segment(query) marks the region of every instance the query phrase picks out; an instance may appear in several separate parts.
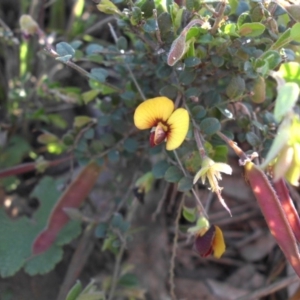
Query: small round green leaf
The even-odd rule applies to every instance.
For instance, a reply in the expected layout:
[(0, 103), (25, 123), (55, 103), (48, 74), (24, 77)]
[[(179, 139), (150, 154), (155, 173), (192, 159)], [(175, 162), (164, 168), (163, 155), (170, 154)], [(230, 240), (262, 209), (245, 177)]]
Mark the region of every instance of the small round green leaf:
[(197, 105), (192, 108), (191, 112), (193, 116), (196, 120), (200, 120), (200, 119), (204, 118), (207, 112), (205, 108), (204, 107), (200, 105)]
[(179, 181), (183, 176), (182, 171), (178, 168), (176, 166), (173, 166), (169, 167), (164, 176), (165, 180), (169, 182), (175, 183), (179, 182)]
[(170, 166), (168, 162), (163, 160), (164, 161), (160, 161), (155, 164), (152, 169), (153, 176), (158, 179), (159, 178), (163, 178), (167, 170)]
[(104, 134), (103, 134), (101, 138), (101, 142), (107, 147), (110, 147), (114, 145), (116, 141), (115, 137), (111, 134), (110, 133), (106, 133)]
[(157, 25), (155, 20), (153, 19), (148, 19), (144, 25), (143, 26), (143, 30), (148, 33), (151, 33), (156, 31), (157, 29)]
[(253, 132), (247, 132), (246, 137), (247, 142), (252, 146), (255, 147), (259, 146), (261, 143), (261, 139)]
[(129, 138), (124, 141), (124, 146), (125, 150), (131, 153), (137, 152), (136, 151), (138, 148), (138, 142), (135, 140), (137, 139)]
[(61, 42), (56, 45), (56, 52), (62, 57), (66, 56), (70, 56), (72, 58), (75, 54), (75, 49), (69, 44), (65, 42)]
[(120, 158), (120, 154), (119, 151), (115, 150), (111, 150), (108, 154), (108, 158), (110, 162), (114, 163), (118, 162)]
[(118, 38), (117, 42), (117, 46), (119, 50), (126, 50), (128, 47), (128, 43), (126, 38), (122, 36)]
[(95, 236), (98, 238), (105, 238), (109, 227), (110, 226), (106, 223), (99, 223), (95, 230)]
[(203, 133), (207, 135), (212, 135), (221, 129), (221, 125), (218, 119), (214, 118), (205, 118), (200, 124), (200, 128)]
[(159, 93), (161, 96), (165, 96), (171, 99), (174, 99), (176, 96), (178, 92), (178, 88), (174, 85), (167, 85), (160, 89)]
[(201, 60), (197, 57), (189, 57), (185, 59), (184, 62), (185, 66), (188, 67), (194, 67), (198, 66), (201, 62)]
[(193, 185), (193, 180), (192, 178), (184, 177), (183, 178), (182, 177), (178, 183), (178, 191), (185, 192), (186, 192), (192, 189)]
[(101, 82), (105, 82), (106, 78), (107, 78), (108, 74), (107, 70), (106, 70), (102, 68), (92, 68), (90, 74), (90, 78), (94, 79)]

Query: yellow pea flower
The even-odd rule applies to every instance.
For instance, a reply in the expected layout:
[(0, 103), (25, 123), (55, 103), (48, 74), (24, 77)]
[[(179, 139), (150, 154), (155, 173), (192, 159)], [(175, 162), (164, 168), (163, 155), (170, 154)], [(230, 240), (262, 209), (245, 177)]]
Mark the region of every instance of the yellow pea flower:
[(207, 178), (209, 182), (211, 190), (217, 194), (219, 200), (225, 209), (230, 213), (230, 211), (224, 200), (221, 196), (221, 193), (222, 187), (220, 187), (218, 181), (222, 179), (221, 172), (231, 175), (232, 173), (232, 169), (229, 165), (225, 163), (215, 162), (213, 160), (206, 156), (205, 158), (204, 156), (202, 163), (202, 167), (196, 174), (193, 181), (194, 184), (201, 178), (202, 183), (204, 184)]
[(149, 99), (140, 104), (136, 109), (134, 115), (134, 122), (136, 127), (141, 130), (151, 129), (150, 138), (150, 143), (151, 147), (156, 146), (166, 140), (166, 150), (173, 150), (179, 147), (183, 142), (189, 129), (189, 115), (186, 109), (182, 108), (175, 109), (173, 101), (166, 97), (157, 97), (155, 98)]
[(206, 257), (210, 255), (212, 253), (214, 257), (219, 258), (222, 256), (225, 251), (226, 247), (224, 240), (223, 234), (221, 230), (218, 226), (214, 225), (211, 226), (205, 230), (201, 230), (195, 234), (195, 238), (194, 245), (195, 249), (200, 256), (202, 257)]

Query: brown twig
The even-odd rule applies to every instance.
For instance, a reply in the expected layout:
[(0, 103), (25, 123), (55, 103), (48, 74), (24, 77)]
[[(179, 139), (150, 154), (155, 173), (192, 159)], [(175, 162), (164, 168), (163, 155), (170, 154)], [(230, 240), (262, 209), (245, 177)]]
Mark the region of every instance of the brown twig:
[(255, 300), (260, 298), (271, 294), (290, 285), (294, 283), (299, 282), (299, 278), (296, 274), (291, 276), (287, 277), (267, 286), (263, 287), (245, 295), (237, 299), (238, 300)]
[(179, 223), (180, 218), (181, 216), (181, 212), (184, 204), (185, 196), (184, 194), (183, 194), (179, 205), (177, 215), (175, 221), (175, 231), (173, 241), (172, 249), (172, 253), (170, 263), (169, 275), (170, 293), (172, 300), (176, 300), (177, 298), (175, 294), (175, 285), (174, 281), (175, 273), (174, 275), (175, 265), (176, 251), (178, 243)]

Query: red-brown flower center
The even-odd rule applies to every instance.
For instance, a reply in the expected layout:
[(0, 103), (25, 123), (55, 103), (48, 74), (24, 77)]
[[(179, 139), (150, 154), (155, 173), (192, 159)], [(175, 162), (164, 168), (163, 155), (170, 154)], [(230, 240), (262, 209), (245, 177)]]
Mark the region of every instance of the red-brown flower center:
[(166, 140), (168, 133), (169, 129), (167, 125), (163, 124), (162, 122), (158, 122), (158, 123), (155, 128), (154, 126), (151, 130), (150, 137), (149, 142), (150, 140), (150, 146), (153, 147), (160, 144), (161, 143)]

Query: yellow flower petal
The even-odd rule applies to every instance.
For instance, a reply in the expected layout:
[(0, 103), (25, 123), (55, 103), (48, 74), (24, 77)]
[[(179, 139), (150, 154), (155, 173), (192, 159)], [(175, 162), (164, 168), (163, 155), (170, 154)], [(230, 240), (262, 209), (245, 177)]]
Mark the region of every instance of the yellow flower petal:
[(177, 148), (181, 145), (185, 138), (188, 131), (189, 125), (189, 115), (186, 109), (180, 108), (174, 111), (166, 123), (170, 126), (167, 138), (166, 149), (169, 150), (173, 150)]
[(193, 182), (194, 185), (200, 178), (201, 177), (203, 185), (205, 183), (205, 179), (207, 174), (207, 172), (209, 169), (209, 167), (202, 167), (196, 174), (194, 177)]
[(215, 232), (215, 237), (213, 243), (213, 249), (214, 253), (213, 254), (216, 258), (220, 258), (223, 254), (225, 252), (226, 246), (224, 240), (223, 234), (221, 230), (218, 226), (214, 226), (216, 231)]
[(136, 109), (134, 115), (134, 122), (136, 127), (141, 130), (149, 129), (157, 125), (158, 122), (161, 121), (166, 122), (171, 115), (174, 110), (174, 102), (166, 97), (157, 97), (155, 98), (149, 99), (140, 104)]
[(219, 163), (215, 163), (212, 167), (214, 170), (215, 171), (221, 172), (226, 174), (230, 175), (232, 174), (232, 170), (231, 166), (225, 163), (223, 163), (217, 162)]

